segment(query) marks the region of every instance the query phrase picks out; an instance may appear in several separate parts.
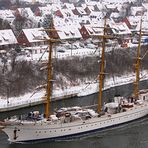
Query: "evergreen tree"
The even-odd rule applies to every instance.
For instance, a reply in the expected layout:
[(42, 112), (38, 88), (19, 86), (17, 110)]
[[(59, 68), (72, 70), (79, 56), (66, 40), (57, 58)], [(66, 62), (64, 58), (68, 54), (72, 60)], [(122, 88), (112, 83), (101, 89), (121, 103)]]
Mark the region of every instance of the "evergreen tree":
[(42, 27), (47, 28), (51, 28), (52, 27), (53, 19), (52, 15), (50, 14), (47, 15), (46, 14), (43, 20)]
[(11, 28), (8, 21), (6, 20), (2, 20), (4, 19), (0, 18), (0, 30), (9, 29)]

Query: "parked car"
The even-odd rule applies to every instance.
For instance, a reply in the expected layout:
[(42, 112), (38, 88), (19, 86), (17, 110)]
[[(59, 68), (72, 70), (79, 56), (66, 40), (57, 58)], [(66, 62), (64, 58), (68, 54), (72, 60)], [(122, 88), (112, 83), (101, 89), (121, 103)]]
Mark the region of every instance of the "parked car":
[(64, 52), (66, 51), (64, 49), (60, 48), (56, 50), (58, 51), (57, 52), (65, 53)]
[(92, 49), (96, 48), (95, 47), (95, 45), (93, 44), (87, 44), (86, 47)]

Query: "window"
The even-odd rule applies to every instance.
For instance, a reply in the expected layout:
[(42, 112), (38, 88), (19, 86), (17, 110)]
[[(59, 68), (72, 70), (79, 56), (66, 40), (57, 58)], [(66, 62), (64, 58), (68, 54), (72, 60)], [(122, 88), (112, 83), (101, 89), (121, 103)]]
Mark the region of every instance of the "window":
[(68, 36), (69, 36), (69, 32), (68, 31), (64, 31), (65, 35)]

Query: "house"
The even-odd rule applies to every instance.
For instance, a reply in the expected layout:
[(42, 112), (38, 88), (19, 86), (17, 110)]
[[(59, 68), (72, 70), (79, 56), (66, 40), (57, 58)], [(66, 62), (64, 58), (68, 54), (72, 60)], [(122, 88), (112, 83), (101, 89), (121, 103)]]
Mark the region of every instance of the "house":
[(107, 11), (110, 12), (117, 12), (118, 10), (116, 5), (114, 4), (106, 4), (105, 6)]
[(97, 19), (97, 20), (101, 20), (105, 17), (105, 13), (98, 11), (92, 11), (89, 16), (90, 18), (90, 20)]
[(59, 26), (55, 26), (55, 29), (58, 30), (56, 33), (57, 36), (56, 37), (60, 39), (63, 39), (74, 40), (82, 38), (82, 37), (78, 28), (78, 26), (74, 25), (70, 25), (64, 24), (66, 25)]
[(23, 29), (20, 33), (17, 38), (19, 44), (23, 46), (30, 47), (30, 46), (33, 47), (31, 46), (45, 45), (46, 43), (47, 42), (43, 39), (49, 39), (49, 38), (46, 32), (41, 30), (43, 30), (42, 26), (41, 28), (35, 28), (27, 29)]
[(15, 16), (18, 17), (25, 17), (26, 18), (34, 16), (34, 14), (31, 9), (32, 8), (26, 7), (28, 8), (17, 8), (15, 11)]
[(98, 35), (103, 35), (103, 24), (101, 21), (99, 25), (97, 24), (98, 25), (92, 24), (94, 25), (91, 24), (87, 25), (83, 25), (81, 29), (80, 30), (81, 36), (82, 34), (83, 39), (87, 39), (91, 37), (100, 36)]
[(113, 35), (113, 36), (117, 36), (118, 37), (118, 41), (120, 45), (121, 43), (121, 47), (127, 47), (127, 43), (131, 42), (131, 31), (128, 27), (125, 22), (116, 23), (114, 22), (110, 22), (109, 25), (110, 28)]
[(83, 8), (84, 7), (76, 7), (74, 8), (76, 9), (72, 10), (74, 14), (78, 16), (78, 17), (82, 17), (88, 15)]
[(122, 22), (125, 22), (129, 29), (132, 29), (132, 27), (131, 23), (127, 17), (126, 16), (123, 20), (122, 18)]
[(48, 4), (47, 6), (37, 7), (34, 12), (35, 16), (43, 16), (51, 14), (56, 12), (57, 10), (61, 9), (61, 6), (53, 3), (54, 4), (50, 5)]
[(130, 35), (131, 33), (130, 29), (128, 27), (125, 22), (115, 23), (116, 22), (111, 22), (110, 21), (109, 26), (111, 29), (113, 34), (116, 35), (121, 36)]
[(52, 3), (52, 5), (47, 5), (48, 8), (53, 12), (54, 12), (62, 8), (60, 3)]
[(74, 17), (75, 16), (72, 11), (73, 10), (67, 9), (60, 9), (56, 11), (55, 14), (57, 16), (63, 18), (67, 18)]
[(131, 15), (135, 16), (139, 16), (143, 15), (146, 10), (143, 6), (137, 7), (133, 6), (135, 7), (131, 7)]
[(110, 16), (110, 18), (114, 20), (114, 21), (118, 21), (119, 20), (121, 16), (120, 16), (119, 12), (112, 12)]
[(0, 50), (9, 50), (10, 48), (14, 48), (16, 45), (18, 43), (16, 38), (12, 30), (11, 29), (7, 29), (5, 30), (0, 30)]
[(54, 20), (53, 24), (54, 22), (54, 26), (69, 26), (67, 25), (71, 26), (74, 25), (72, 26), (77, 26), (78, 29), (82, 28), (81, 27), (80, 22), (79, 24), (79, 20), (72, 18), (65, 18), (55, 17)]
[(44, 6), (46, 7), (37, 7), (34, 13), (36, 17), (37, 16), (42, 16), (47, 14), (51, 14), (51, 7), (50, 7)]
[(51, 4), (47, 4), (46, 6), (42, 6), (38, 7), (35, 9), (34, 14), (37, 16), (42, 16), (51, 14), (55, 12), (60, 9), (61, 9), (61, 6), (53, 3)]
[(72, 10), (76, 8), (75, 7), (73, 3), (64, 3), (64, 6), (62, 8), (64, 9), (68, 9)]
[(3, 18), (1, 19), (6, 20), (11, 24), (15, 18), (15, 17), (11, 10), (0, 10), (0, 18)]
[(136, 27), (141, 18), (141, 16), (130, 16), (128, 17), (127, 18), (127, 19), (130, 24), (131, 28), (129, 28), (134, 30)]
[(97, 2), (95, 6), (94, 7), (95, 11), (99, 11), (103, 12), (103, 11), (105, 8), (105, 4), (100, 2)]
[(89, 15), (90, 15), (92, 11), (96, 10), (95, 9), (94, 6), (86, 6), (86, 8), (84, 9), (88, 16)]

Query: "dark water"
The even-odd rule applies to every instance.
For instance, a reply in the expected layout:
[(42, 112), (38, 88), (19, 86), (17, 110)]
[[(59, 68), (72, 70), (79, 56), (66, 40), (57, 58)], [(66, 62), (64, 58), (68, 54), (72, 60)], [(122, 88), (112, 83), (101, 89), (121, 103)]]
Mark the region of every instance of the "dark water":
[[(108, 130), (101, 132), (96, 133), (80, 139), (75, 139), (67, 141), (60, 141), (50, 142), (50, 141), (31, 144), (10, 144), (7, 140), (7, 136), (2, 132), (0, 132), (0, 148), (148, 148), (148, 117), (144, 117), (146, 118), (131, 123)], [(53, 106), (58, 108), (62, 106), (71, 106), (80, 105), (85, 106), (95, 104), (97, 103), (97, 94), (96, 94), (85, 97), (69, 99), (68, 99), (64, 101), (53, 102), (52, 105)], [(127, 96), (132, 93), (133, 89), (133, 85), (129, 83), (129, 85), (122, 86), (110, 89), (110, 90), (105, 91), (103, 97), (106, 102), (108, 97), (110, 101), (116, 93), (122, 95)], [(0, 113), (0, 118), (2, 119), (8, 117), (8, 116), (20, 113), (20, 114), (25, 113), (32, 110), (38, 110), (43, 111), (43, 105), (40, 105), (35, 107), (23, 109), (11, 112), (4, 113)], [(140, 83), (140, 87), (141, 89), (146, 88), (148, 88), (148, 81), (144, 81)]]

